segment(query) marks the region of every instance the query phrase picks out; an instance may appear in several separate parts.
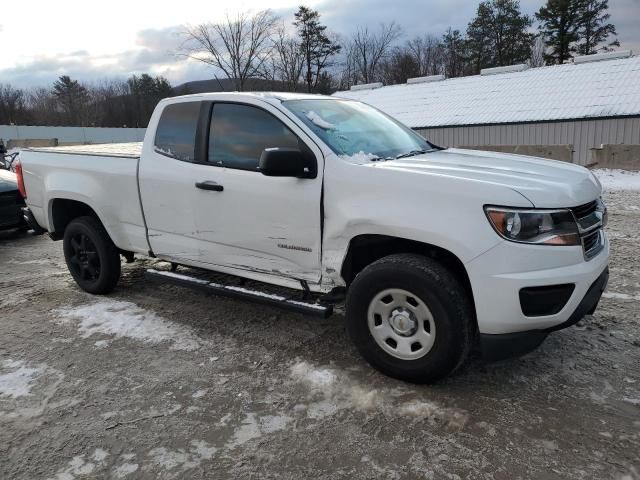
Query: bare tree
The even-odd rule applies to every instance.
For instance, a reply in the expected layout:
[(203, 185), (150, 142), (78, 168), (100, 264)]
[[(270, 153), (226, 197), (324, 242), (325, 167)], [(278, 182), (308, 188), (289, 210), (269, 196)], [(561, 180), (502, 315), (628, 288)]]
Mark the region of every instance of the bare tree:
[(374, 82), (380, 78), (380, 66), (382, 61), (388, 56), (394, 43), (401, 36), (401, 30), (398, 24), (392, 22), (388, 24), (381, 24), (377, 31), (372, 31), (367, 27), (360, 27), (352, 37), (348, 47), (351, 50), (348, 55), (355, 68), (355, 73), (360, 81), (364, 83)]
[(248, 79), (260, 76), (264, 64), (268, 59), (273, 49), (272, 36), (277, 24), (277, 19), (268, 9), (252, 15), (247, 12), (239, 13), (233, 17), (227, 16), (225, 21), (217, 24), (208, 23), (185, 27), (184, 33), (186, 40), (183, 44), (179, 54), (202, 62), (221, 70), (232, 82), (236, 90), (243, 91)]
[(18, 124), (23, 123), (27, 120), (28, 114), (26, 107), (26, 98), (23, 90), (14, 88), (10, 85), (0, 84), (0, 124)]
[(277, 30), (274, 39), (274, 52), (272, 58), (272, 63), (273, 79), (278, 80), (282, 82), (287, 91), (297, 91), (299, 87), (304, 65), (304, 56), (302, 55), (300, 43), (294, 38), (288, 35), (284, 26), (280, 26)]
[(49, 88), (40, 87), (30, 90), (27, 95), (27, 101), (31, 115), (33, 119), (32, 125), (51, 126), (61, 125), (60, 113), (58, 112), (56, 99)]
[(437, 37), (430, 35), (426, 35), (410, 39), (406, 44), (406, 49), (414, 58), (418, 66), (420, 76), (444, 74), (444, 52), (442, 44)]

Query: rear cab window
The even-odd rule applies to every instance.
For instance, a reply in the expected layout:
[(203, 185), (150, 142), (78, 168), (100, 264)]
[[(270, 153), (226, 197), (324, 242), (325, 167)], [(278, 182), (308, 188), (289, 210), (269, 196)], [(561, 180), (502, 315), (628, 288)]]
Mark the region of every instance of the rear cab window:
[(159, 154), (182, 161), (195, 162), (196, 138), (201, 102), (182, 102), (167, 105), (163, 110), (156, 131), (154, 146), (154, 150)]

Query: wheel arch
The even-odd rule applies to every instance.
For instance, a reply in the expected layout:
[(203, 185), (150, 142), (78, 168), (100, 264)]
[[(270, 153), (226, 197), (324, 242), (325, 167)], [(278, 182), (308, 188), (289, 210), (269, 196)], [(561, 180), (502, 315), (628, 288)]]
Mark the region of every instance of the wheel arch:
[(106, 226), (94, 208), (84, 201), (73, 199), (56, 197), (50, 200), (49, 205), (49, 211), (50, 237), (55, 240), (59, 240), (63, 238), (66, 227), (76, 218), (84, 216), (90, 216), (95, 218), (100, 222), (107, 232), (111, 236)]
[(475, 317), (475, 305), (473, 293), (469, 276), (464, 264), (459, 257), (449, 250), (436, 245), (409, 239), (379, 234), (362, 234), (354, 237), (350, 240), (347, 252), (342, 263), (340, 273), (345, 283), (348, 287), (358, 273), (372, 263), (388, 255), (402, 253), (413, 253), (423, 255), (433, 259), (444, 265), (458, 280), (465, 290), (471, 303)]

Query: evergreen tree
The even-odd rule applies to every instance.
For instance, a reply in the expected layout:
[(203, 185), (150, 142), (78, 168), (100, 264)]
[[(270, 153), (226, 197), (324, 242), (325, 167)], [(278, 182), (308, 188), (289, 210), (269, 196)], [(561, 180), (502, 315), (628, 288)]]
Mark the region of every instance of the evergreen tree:
[(598, 50), (607, 51), (614, 50), (610, 47), (620, 46), (620, 42), (616, 39), (605, 45), (599, 46), (606, 41), (609, 37), (616, 34), (616, 29), (614, 25), (608, 22), (611, 15), (607, 13), (608, 7), (608, 0), (582, 0), (580, 11), (580, 26), (578, 30), (579, 42), (577, 46), (577, 51), (582, 55), (589, 55), (597, 53)]
[(534, 35), (528, 31), (533, 22), (530, 17), (521, 13), (519, 0), (487, 0), (479, 4), (475, 18), (469, 23), (467, 31), (467, 47), (474, 72), (478, 73), (481, 68), (510, 65), (527, 61), (530, 57), (534, 39)]
[(61, 76), (54, 84), (52, 92), (65, 115), (66, 125), (83, 126), (84, 120), (83, 116), (84, 110), (88, 101), (89, 97), (87, 89), (77, 81), (71, 79), (68, 75)]
[(171, 95), (171, 87), (169, 83), (165, 78), (160, 76), (155, 78), (145, 73), (140, 76), (133, 75), (127, 81), (129, 88), (135, 107), (133, 114), (133, 125), (140, 127), (146, 126), (155, 107), (160, 100)]
[(536, 14), (536, 18), (540, 23), (539, 29), (544, 39), (547, 50), (544, 55), (545, 62), (548, 64), (563, 64), (571, 59), (576, 51), (576, 43), (579, 38), (579, 30), (581, 26), (581, 4), (582, 0), (547, 0), (546, 6), (541, 7)]
[(317, 11), (301, 5), (295, 15), (295, 20), (293, 23), (297, 28), (304, 65), (304, 80), (307, 85), (308, 92), (312, 92), (318, 86), (318, 82), (323, 78), (322, 74), (329, 65), (332, 57), (341, 51), (341, 46), (327, 35), (326, 30), (327, 26), (320, 24), (320, 15)]
[(443, 36), (442, 41), (442, 47), (445, 59), (444, 71), (446, 76), (450, 78), (457, 77), (465, 75), (467, 68), (466, 51), (465, 53), (466, 42), (464, 38), (460, 33), (459, 30), (454, 30), (450, 27)]

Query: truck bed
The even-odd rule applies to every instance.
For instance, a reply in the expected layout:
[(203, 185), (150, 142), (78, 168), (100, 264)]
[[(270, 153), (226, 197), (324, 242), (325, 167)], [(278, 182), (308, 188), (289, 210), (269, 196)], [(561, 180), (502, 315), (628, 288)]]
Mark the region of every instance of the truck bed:
[(78, 202), (88, 206), (97, 214), (116, 246), (126, 251), (139, 252), (148, 252), (148, 244), (139, 194), (137, 176), (142, 146), (141, 142), (116, 144), (83, 145), (56, 147), (32, 148), (21, 150), (20, 157), (23, 167), (27, 195), (26, 202), (38, 224), (50, 232), (55, 232), (55, 224), (53, 220), (55, 213), (71, 208), (69, 202)]
[(133, 158), (140, 158), (143, 142), (132, 142), (130, 143), (120, 143), (100, 144), (80, 145), (51, 147), (29, 148), (24, 150), (40, 152), (70, 154), (97, 156), (108, 157)]

